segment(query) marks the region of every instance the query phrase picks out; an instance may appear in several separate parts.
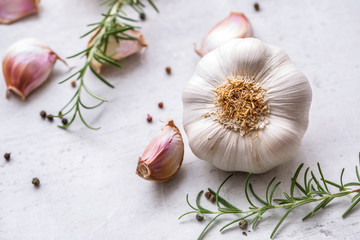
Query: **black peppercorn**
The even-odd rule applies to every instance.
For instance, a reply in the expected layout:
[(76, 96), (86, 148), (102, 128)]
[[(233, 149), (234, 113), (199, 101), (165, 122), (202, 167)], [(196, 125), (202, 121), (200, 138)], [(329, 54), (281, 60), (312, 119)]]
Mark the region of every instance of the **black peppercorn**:
[(202, 221), (204, 218), (204, 217), (198, 214), (197, 213), (196, 218), (198, 221)]
[(64, 125), (68, 124), (68, 120), (65, 118), (62, 119), (62, 124)]
[(32, 179), (32, 183), (35, 187), (39, 187), (40, 183), (40, 180), (39, 179), (35, 177), (35, 178)]
[(205, 197), (208, 199), (210, 199), (211, 195), (211, 193), (209, 192), (205, 192)]
[(240, 220), (239, 225), (240, 228), (242, 229), (246, 229), (248, 224), (248, 222), (247, 221), (243, 219), (244, 220)]
[(213, 194), (212, 193), (209, 200), (213, 203), (216, 201), (216, 196)]
[(140, 13), (140, 18), (141, 20), (145, 20), (146, 19), (146, 15), (144, 13)]
[(74, 89), (76, 86), (76, 81), (73, 80), (71, 83), (71, 85)]
[(254, 3), (254, 7), (256, 11), (259, 11), (260, 9), (260, 7), (258, 3)]
[(44, 120), (46, 117), (46, 112), (45, 111), (41, 111), (40, 114), (40, 115)]
[(47, 119), (51, 122), (53, 121), (53, 116), (51, 115), (47, 115)]
[(10, 160), (11, 154), (12, 153), (6, 153), (5, 152), (4, 157), (8, 162)]

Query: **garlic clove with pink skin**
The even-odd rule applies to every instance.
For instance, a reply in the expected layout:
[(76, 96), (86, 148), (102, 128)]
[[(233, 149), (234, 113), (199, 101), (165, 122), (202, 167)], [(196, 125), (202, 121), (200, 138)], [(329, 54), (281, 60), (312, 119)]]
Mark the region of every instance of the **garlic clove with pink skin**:
[(12, 45), (8, 49), (3, 60), (3, 72), (7, 88), (7, 97), (9, 92), (13, 92), (19, 95), (24, 101), (28, 95), (47, 80), (57, 59), (62, 60), (66, 65), (66, 62), (62, 59), (46, 45), (37, 39), (27, 38), (16, 42)]
[(184, 153), (184, 145), (182, 137), (179, 130), (175, 125), (173, 121), (169, 121), (162, 129), (160, 133), (149, 143), (141, 157), (139, 159), (138, 164), (136, 170), (136, 174), (145, 179), (153, 181), (162, 182), (167, 180), (173, 177), (179, 170), (182, 164)]
[(231, 12), (231, 14), (226, 18), (219, 23), (209, 31), (202, 41), (200, 49), (194, 49), (198, 55), (203, 56), (209, 52), (213, 50), (223, 43), (231, 39), (236, 38), (244, 38), (253, 36), (251, 24), (247, 18), (243, 13), (237, 12)]
[[(136, 40), (132, 40), (120, 39), (117, 41), (116, 40), (113, 36), (110, 36), (109, 39), (106, 51), (106, 55), (111, 57), (112, 59), (117, 60), (121, 60), (140, 51), (144, 48), (148, 46), (144, 38), (142, 33), (140, 31), (132, 30), (128, 30), (123, 33), (129, 36), (136, 38)], [(104, 65), (95, 59), (94, 58), (91, 62), (91, 67), (98, 73), (100, 73)], [(88, 46), (89, 47), (93, 42), (96, 38), (92, 39), (92, 41), (89, 41)]]
[(40, 0), (0, 0), (0, 24), (8, 24), (18, 20), (27, 16), (38, 12), (39, 10), (39, 4)]

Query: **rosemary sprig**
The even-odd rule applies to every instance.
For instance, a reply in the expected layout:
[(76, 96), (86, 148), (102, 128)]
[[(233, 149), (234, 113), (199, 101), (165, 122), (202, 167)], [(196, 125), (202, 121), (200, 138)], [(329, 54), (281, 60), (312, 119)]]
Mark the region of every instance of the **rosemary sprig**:
[[(79, 83), (76, 92), (70, 100), (60, 111), (58, 115), (52, 115), (59, 118), (72, 114), (71, 120), (66, 124), (58, 127), (65, 128), (73, 123), (77, 115), (79, 116), (84, 125), (90, 129), (96, 130), (99, 129), (91, 126), (86, 122), (81, 112), (82, 109), (93, 109), (98, 107), (109, 100), (95, 94), (95, 93), (86, 86), (85, 81), (85, 74), (88, 69), (101, 81), (113, 89), (115, 87), (111, 84), (92, 68), (90, 64), (94, 59), (103, 64), (112, 65), (120, 68), (122, 67), (112, 56), (105, 54), (110, 37), (114, 37), (118, 42), (120, 39), (131, 40), (137, 40), (137, 39), (126, 34), (125, 31), (137, 28), (127, 22), (137, 22), (137, 20), (127, 17), (125, 12), (122, 9), (126, 4), (139, 13), (144, 13), (143, 9), (146, 6), (139, 0), (106, 0), (101, 4), (108, 4), (108, 13), (102, 14), (103, 18), (100, 22), (89, 24), (92, 28), (92, 29), (80, 37), (82, 38), (92, 34), (89, 46), (84, 50), (79, 52), (67, 58), (82, 57), (86, 57), (86, 60), (83, 66), (78, 70), (60, 83), (61, 84), (71, 79), (75, 78)], [(84, 103), (81, 97), (84, 93), (92, 97), (99, 102), (93, 106), (89, 106)], [(151, 0), (146, 0), (156, 11), (159, 11)]]
[[(205, 208), (200, 204), (200, 199), (203, 194), (203, 190), (199, 192), (196, 199), (196, 207), (192, 206), (189, 201), (187, 194), (186, 199), (187, 203), (193, 210), (180, 216), (179, 219), (188, 214), (196, 214), (201, 216), (208, 215), (215, 215), (205, 227), (197, 239), (202, 239), (210, 226), (220, 217), (227, 214), (233, 214), (235, 219), (224, 225), (220, 230), (221, 232), (233, 224), (245, 219), (251, 219), (249, 224), (254, 229), (265, 213), (270, 210), (281, 208), (287, 209), (285, 213), (279, 220), (272, 232), (270, 238), (274, 237), (276, 232), (289, 214), (296, 208), (314, 202), (319, 202), (309, 213), (302, 218), (303, 221), (311, 217), (317, 212), (325, 207), (332, 201), (337, 198), (343, 197), (351, 194), (355, 194), (351, 200), (351, 204), (341, 217), (345, 218), (360, 202), (360, 176), (358, 166), (355, 167), (355, 172), (357, 177), (357, 181), (344, 184), (343, 181), (344, 169), (342, 169), (340, 176), (340, 183), (336, 183), (325, 178), (319, 163), (317, 165), (320, 177), (316, 177), (314, 172), (308, 167), (303, 174), (303, 186), (298, 180), (299, 176), (304, 164), (300, 165), (291, 179), (291, 185), (288, 193), (282, 192), (283, 198), (274, 199), (274, 194), (281, 182), (275, 183), (275, 176), (268, 184), (263, 198), (256, 194), (250, 182), (251, 172), (247, 177), (245, 183), (245, 196), (250, 206), (246, 211), (236, 207), (219, 195), (222, 186), (230, 179), (232, 175), (226, 178), (221, 184), (216, 192), (208, 187), (208, 191), (216, 196), (216, 200), (217, 210), (213, 211)], [(249, 192), (260, 203), (256, 204), (251, 200)], [(338, 192), (331, 192), (329, 186), (338, 189)], [(294, 195), (296, 190), (300, 195)], [(360, 153), (359, 155), (359, 167), (360, 165)], [(350, 187), (356, 187), (355, 189)]]

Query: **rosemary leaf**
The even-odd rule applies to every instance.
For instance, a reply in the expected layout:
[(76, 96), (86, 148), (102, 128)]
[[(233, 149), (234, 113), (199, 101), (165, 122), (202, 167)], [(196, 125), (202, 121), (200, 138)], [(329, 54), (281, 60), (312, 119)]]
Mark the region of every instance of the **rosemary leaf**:
[(245, 195), (250, 205), (251, 205), (255, 208), (257, 207), (252, 203), (250, 199), (247, 191), (248, 185), (250, 178), (252, 175), (252, 173), (251, 173), (247, 176), (245, 184)]
[(355, 208), (356, 205), (360, 202), (360, 198), (359, 198), (354, 202), (353, 202), (351, 206), (346, 210), (342, 216), (344, 218), (348, 215), (353, 208)]
[(291, 198), (295, 197), (294, 196), (294, 192), (295, 184), (297, 180), (297, 178), (304, 164), (302, 163), (297, 169), (292, 179), (292, 181), (290, 191)]
[(295, 180), (295, 184), (298, 189), (304, 194), (306, 195), (307, 193), (305, 189), (296, 181)]
[(267, 204), (268, 206), (268, 203), (260, 198), (258, 195), (257, 196), (253, 190), (251, 182), (249, 185), (250, 191), (257, 200), (261, 203), (266, 206)]
[[(237, 210), (241, 210), (237, 208), (230, 203), (228, 202), (220, 196), (218, 194), (218, 202), (219, 202), (225, 206), (225, 207), (230, 208)], [(217, 193), (211, 189), (209, 187), (208, 189), (211, 194), (212, 194), (216, 195)]]
[(200, 205), (200, 198), (203, 193), (203, 190), (201, 190), (198, 194), (196, 200), (196, 204), (199, 210), (201, 210), (198, 212), (203, 213), (209, 213), (212, 212), (206, 209)]
[(97, 77), (103, 82), (107, 85), (112, 88), (113, 88), (115, 87), (106, 80), (99, 74), (91, 67), (90, 68), (90, 69), (96, 77)]
[(321, 176), (321, 181), (322, 179), (325, 188), (327, 192), (329, 192), (325, 179), (321, 170), (321, 168), (319, 162), (317, 163), (318, 169), (318, 170)]
[(269, 204), (272, 205), (272, 203), (273, 195), (278, 186), (282, 183), (280, 182), (278, 182), (278, 183), (274, 185), (273, 189), (271, 191), (270, 195), (270, 199)]
[(269, 190), (273, 182), (275, 181), (276, 177), (274, 177), (269, 183), (266, 190), (266, 202), (271, 205), (269, 199), (272, 199), (270, 198), (269, 197)]

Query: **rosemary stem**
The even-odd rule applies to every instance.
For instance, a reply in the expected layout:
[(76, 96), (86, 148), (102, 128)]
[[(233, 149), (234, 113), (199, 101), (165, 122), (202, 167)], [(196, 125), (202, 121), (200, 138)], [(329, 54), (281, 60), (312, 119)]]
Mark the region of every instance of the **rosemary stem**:
[[(267, 206), (268, 209), (286, 208), (290, 208), (294, 206), (297, 206), (312, 202), (317, 202), (325, 199), (332, 198), (342, 197), (355, 192), (360, 192), (360, 188), (355, 190), (349, 190), (341, 191), (337, 193), (329, 193), (329, 194), (322, 197), (315, 198), (311, 197), (304, 200), (297, 200), (293, 202), (284, 204), (282, 204)], [(263, 209), (260, 207), (256, 207), (258, 208), (253, 208), (248, 210), (242, 211), (244, 210), (236, 210), (224, 212), (213, 212), (210, 214), (217, 214), (222, 213), (226, 214), (243, 213), (256, 213), (260, 211), (258, 210)]]

